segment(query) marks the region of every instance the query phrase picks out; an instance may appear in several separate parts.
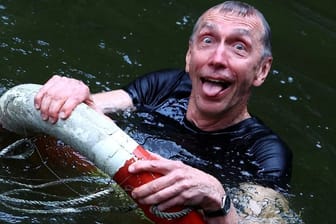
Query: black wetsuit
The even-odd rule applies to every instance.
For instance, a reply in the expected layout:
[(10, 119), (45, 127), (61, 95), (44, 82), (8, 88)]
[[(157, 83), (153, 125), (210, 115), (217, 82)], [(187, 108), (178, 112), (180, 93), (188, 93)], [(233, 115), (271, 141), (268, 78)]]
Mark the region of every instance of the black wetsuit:
[(148, 74), (137, 79), (123, 89), (129, 93), (137, 110), (136, 114), (132, 117), (141, 122), (134, 129), (128, 128), (129, 134), (147, 149), (158, 153), (167, 158), (180, 160), (192, 166), (205, 171), (217, 177), (221, 182), (234, 184), (247, 181), (251, 181), (275, 188), (287, 189), (290, 179), (292, 154), (284, 142), (258, 119), (253, 117), (227, 128), (216, 131), (206, 132), (199, 129), (185, 118), (191, 87), (191, 82), (187, 73), (180, 70), (164, 70)]

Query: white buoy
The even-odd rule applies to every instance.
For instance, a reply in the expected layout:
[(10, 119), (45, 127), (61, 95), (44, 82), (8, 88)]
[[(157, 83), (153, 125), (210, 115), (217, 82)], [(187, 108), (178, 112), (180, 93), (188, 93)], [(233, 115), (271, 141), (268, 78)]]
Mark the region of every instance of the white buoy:
[[(161, 176), (157, 174), (151, 173), (132, 174), (128, 173), (128, 166), (135, 161), (141, 159), (153, 159), (149, 153), (145, 150), (122, 130), (109, 118), (97, 112), (83, 103), (77, 106), (68, 119), (64, 120), (60, 120), (55, 124), (43, 121), (38, 110), (34, 108), (34, 97), (41, 87), (41, 85), (31, 84), (24, 84), (13, 87), (0, 97), (0, 122), (3, 128), (13, 132), (27, 136), (37, 133), (44, 133), (58, 138), (78, 151), (97, 166), (101, 170), (110, 176), (130, 195), (130, 190)], [(156, 223), (161, 224), (204, 224), (205, 222), (199, 213), (193, 211), (182, 217), (174, 219), (170, 219), (159, 217), (151, 212), (150, 206), (138, 204), (147, 217)], [(177, 212), (184, 209), (179, 207), (170, 210), (167, 212)]]

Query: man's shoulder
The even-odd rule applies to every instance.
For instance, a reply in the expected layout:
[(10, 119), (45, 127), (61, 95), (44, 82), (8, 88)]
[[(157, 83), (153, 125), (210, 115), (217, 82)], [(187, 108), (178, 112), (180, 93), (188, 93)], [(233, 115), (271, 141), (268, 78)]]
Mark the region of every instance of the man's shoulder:
[(125, 91), (128, 92), (132, 99), (134, 104), (138, 109), (143, 108), (152, 110), (163, 104), (167, 99), (172, 98), (178, 98), (178, 99), (189, 96), (191, 89), (191, 82), (188, 74), (184, 70), (178, 69), (164, 69), (144, 74), (146, 75), (141, 76), (124, 88)]
[(191, 88), (191, 82), (189, 76), (189, 74), (183, 70), (179, 69), (162, 69), (164, 70), (160, 70), (149, 73), (142, 78), (145, 78), (150, 79), (150, 82), (154, 83), (159, 86), (159, 90), (162, 91), (163, 89), (173, 91), (180, 91), (182, 90), (190, 92)]
[(253, 145), (250, 150), (258, 150), (259, 152), (263, 152), (267, 151), (269, 152), (273, 151), (273, 153), (282, 154), (290, 154), (291, 152), (288, 146), (282, 138), (258, 118), (257, 117), (253, 117), (242, 122), (240, 126), (242, 133), (244, 136), (245, 140), (250, 140)]
[(179, 78), (188, 78), (188, 73), (183, 70), (184, 69), (169, 68), (167, 69), (163, 69), (157, 70), (150, 72), (149, 72), (139, 77), (140, 78), (153, 78), (162, 79)]
[(256, 177), (257, 182), (273, 187), (286, 189), (287, 185), (290, 181), (292, 165), (292, 152), (286, 143), (282, 140), (280, 136), (274, 132), (265, 124), (259, 119), (255, 117), (252, 117), (241, 122), (231, 127), (231, 131), (236, 134), (236, 141), (240, 148), (244, 148), (246, 150), (244, 153), (253, 164), (257, 166)]

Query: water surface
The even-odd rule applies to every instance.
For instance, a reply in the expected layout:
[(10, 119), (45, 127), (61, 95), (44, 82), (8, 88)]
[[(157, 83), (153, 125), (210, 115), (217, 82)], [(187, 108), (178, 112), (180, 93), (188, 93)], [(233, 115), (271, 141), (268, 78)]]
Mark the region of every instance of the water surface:
[[(0, 92), (20, 83), (43, 83), (53, 74), (59, 74), (83, 80), (95, 92), (118, 88), (146, 72), (163, 68), (184, 68), (184, 56), (187, 49), (188, 38), (194, 23), (201, 12), (220, 1), (165, 1), (142, 1), (128, 0), (119, 2), (103, 0), (93, 1), (77, 0), (73, 1), (53, 0), (24, 0), (12, 1), (8, 0), (0, 2)], [(271, 26), (273, 33), (273, 47), (274, 61), (271, 73), (263, 86), (255, 90), (250, 105), (251, 112), (261, 118), (285, 140), (294, 152), (294, 170), (293, 168), (291, 207), (300, 214), (306, 223), (333, 223), (336, 218), (334, 210), (334, 198), (336, 186), (334, 175), (336, 168), (335, 114), (336, 70), (334, 65), (336, 46), (336, 25), (335, 2), (331, 0), (313, 1), (308, 0), (288, 1), (276, 1), (248, 1), (263, 11)], [(55, 179), (54, 175), (44, 167), (38, 156), (34, 155), (30, 160), (15, 161), (0, 160), (0, 176), (6, 178), (16, 176), (21, 182), (23, 178)], [(111, 214), (97, 218), (95, 214), (88, 213), (87, 216), (75, 215), (63, 218), (63, 223), (109, 223), (109, 221), (125, 223), (144, 222), (135, 215)], [(0, 220), (5, 223), (38, 223), (42, 221), (55, 224), (61, 220), (52, 216), (38, 216), (32, 220), (30, 215), (13, 212), (7, 208), (1, 207)], [(54, 172), (64, 174), (64, 178), (79, 175), (74, 169), (66, 169), (67, 174), (60, 167), (53, 167)], [(92, 191), (92, 186), (86, 185), (85, 189), (81, 189), (81, 185), (74, 185), (75, 190), (85, 193)], [(65, 186), (57, 191), (71, 194)], [(0, 191), (8, 190), (6, 184), (0, 184)], [(2, 142), (6, 142), (6, 136), (2, 136)], [(32, 176), (33, 170), (38, 175)]]

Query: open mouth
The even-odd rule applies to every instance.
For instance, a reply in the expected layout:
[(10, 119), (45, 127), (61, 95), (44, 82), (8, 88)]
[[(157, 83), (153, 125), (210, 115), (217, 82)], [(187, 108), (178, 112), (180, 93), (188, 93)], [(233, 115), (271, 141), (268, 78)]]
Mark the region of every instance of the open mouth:
[(227, 81), (220, 80), (207, 78), (201, 78), (203, 92), (207, 95), (210, 96), (218, 96), (232, 84), (231, 82)]

